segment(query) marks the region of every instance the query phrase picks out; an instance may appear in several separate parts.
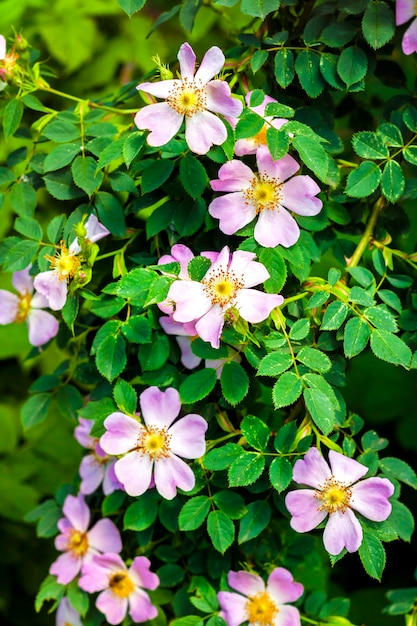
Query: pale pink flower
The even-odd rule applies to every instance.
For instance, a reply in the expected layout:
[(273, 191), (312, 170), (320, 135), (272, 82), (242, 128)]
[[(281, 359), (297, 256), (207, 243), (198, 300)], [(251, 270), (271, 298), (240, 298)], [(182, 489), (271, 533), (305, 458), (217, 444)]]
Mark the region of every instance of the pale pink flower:
[(205, 442), (204, 435), (208, 425), (200, 415), (189, 414), (174, 422), (180, 413), (181, 405), (178, 391), (172, 387), (162, 391), (153, 385), (140, 394), (141, 414), (143, 425), (139, 420), (120, 412), (114, 412), (105, 419), (104, 424), (106, 431), (100, 439), (100, 446), (109, 454), (121, 456), (115, 464), (115, 474), (130, 496), (140, 496), (154, 485), (162, 497), (170, 500), (175, 497), (177, 487), (185, 491), (193, 489), (195, 482), (195, 477), (191, 467), (181, 459), (197, 459), (205, 454)]
[(287, 569), (278, 566), (270, 574), (266, 585), (261, 576), (244, 571), (228, 571), (228, 585), (240, 593), (224, 591), (218, 592), (218, 598), (221, 609), (221, 615), (228, 626), (238, 626), (246, 621), (251, 626), (300, 626), (300, 615), (298, 609), (288, 604), (299, 599), (303, 593), (304, 589), (300, 583), (294, 582), (293, 577)]
[(90, 435), (94, 421), (79, 417), (79, 424), (74, 431), (74, 435), (78, 442), (84, 447), (91, 450), (91, 454), (85, 455), (81, 462), (79, 470), (80, 476), (82, 480), (80, 486), (80, 492), (85, 495), (91, 494), (102, 484), (103, 494), (108, 495), (118, 489), (122, 489), (123, 487), (115, 475), (114, 467), (116, 459), (109, 457), (102, 449), (99, 443), (99, 439)]
[(221, 145), (227, 139), (227, 131), (223, 122), (215, 114), (234, 118), (240, 115), (243, 107), (242, 103), (231, 96), (229, 85), (221, 79), (212, 80), (214, 76), (220, 72), (224, 64), (225, 58), (221, 50), (216, 46), (211, 47), (205, 55), (199, 68), (195, 72), (196, 56), (189, 43), (183, 43), (178, 54), (181, 78), (165, 80), (153, 83), (147, 82), (139, 84), (136, 88), (166, 101), (144, 106), (135, 116), (135, 123), (138, 128), (151, 130), (147, 140), (150, 146), (160, 146), (165, 144), (176, 135), (185, 119), (185, 139), (190, 149), (197, 154), (206, 154), (212, 145)]
[(63, 597), (59, 603), (56, 614), (56, 626), (82, 626), (82, 623), (80, 615), (72, 606), (70, 602), (67, 597)]
[(150, 571), (150, 560), (143, 556), (135, 557), (129, 569), (118, 554), (107, 553), (102, 555), (94, 556), (91, 561), (83, 566), (82, 575), (78, 581), (80, 588), (90, 593), (101, 592), (98, 596), (96, 602), (97, 609), (104, 614), (107, 622), (112, 625), (121, 624), (128, 611), (130, 616), (135, 623), (146, 622), (156, 617), (158, 612), (144, 589), (155, 590), (159, 584), (159, 579), (157, 575)]
[(167, 299), (174, 303), (173, 319), (178, 322), (185, 323), (194, 322), (197, 333), (205, 341), (209, 341), (214, 348), (219, 348), (221, 334), (225, 320), (225, 316), (231, 314), (232, 308), (237, 310), (242, 318), (252, 323), (258, 323), (264, 321), (269, 315), (273, 309), (282, 304), (284, 298), (280, 295), (269, 294), (250, 288), (263, 282), (269, 278), (269, 274), (264, 265), (254, 260), (255, 254), (244, 251), (237, 251), (232, 254), (226, 245), (218, 255), (217, 260), (211, 265), (201, 282), (189, 280), (175, 280), (169, 290)]
[(209, 214), (220, 220), (219, 229), (227, 235), (233, 234), (256, 218), (254, 237), (259, 244), (265, 247), (274, 247), (278, 245), (290, 247), (298, 240), (300, 233), (298, 225), (290, 211), (303, 216), (312, 216), (318, 214), (322, 207), (322, 201), (315, 196), (320, 192), (320, 188), (309, 175), (294, 175), (300, 166), (290, 154), (274, 162), (266, 146), (261, 146), (256, 153), (258, 172), (254, 173), (246, 164), (238, 160), (233, 160), (222, 165), (219, 171), (219, 179), (211, 180), (211, 185), (214, 191), (223, 191), (227, 193), (214, 199), (208, 207)]
[(402, 41), (402, 47), (404, 54), (409, 55), (417, 51), (417, 12), (415, 0), (396, 0), (396, 26), (401, 25), (413, 18), (414, 18), (404, 34)]
[(58, 583), (65, 585), (74, 579), (80, 571), (83, 564), (91, 560), (92, 556), (104, 552), (120, 552), (122, 548), (121, 538), (118, 529), (110, 519), (100, 519), (89, 531), (91, 513), (81, 493), (77, 496), (67, 495), (63, 507), (64, 517), (59, 520), (57, 525), (61, 533), (55, 539), (55, 546), (57, 550), (63, 552), (51, 566), (49, 572), (57, 577)]
[[(250, 110), (264, 118), (265, 122), (263, 127), (254, 137), (239, 139), (235, 141), (234, 151), (237, 156), (243, 156), (251, 154), (255, 154), (259, 147), (267, 145), (266, 134), (268, 128), (272, 127), (278, 130), (289, 120), (283, 118), (279, 118), (272, 116), (265, 116), (265, 110), (267, 105), (271, 103), (278, 103), (275, 99), (267, 95), (265, 95), (263, 102), (259, 105), (251, 107), (250, 102), (252, 92), (247, 93), (245, 98), (247, 106)], [(230, 120), (232, 126), (236, 126), (236, 121)]]
[(36, 347), (42, 346), (58, 334), (59, 324), (52, 314), (44, 310), (48, 305), (47, 299), (42, 295), (34, 290), (34, 281), (29, 272), (31, 267), (28, 267), (23, 270), (13, 273), (12, 283), (19, 295), (0, 289), (0, 324), (4, 325), (12, 323), (20, 323), (26, 321), (28, 326), (29, 340), (30, 344)]
[(377, 477), (360, 480), (368, 471), (368, 467), (340, 453), (330, 450), (328, 464), (317, 448), (311, 448), (302, 459), (297, 460), (293, 469), (293, 478), (295, 482), (314, 488), (312, 489), (301, 489), (289, 492), (286, 497), (285, 504), (292, 517), (290, 524), (293, 529), (301, 533), (311, 531), (328, 517), (323, 536), (324, 546), (331, 555), (338, 555), (345, 547), (348, 552), (356, 552), (362, 543), (363, 531), (354, 511), (375, 522), (382, 522), (389, 517), (392, 507), (388, 499), (394, 493), (394, 487), (388, 479)]

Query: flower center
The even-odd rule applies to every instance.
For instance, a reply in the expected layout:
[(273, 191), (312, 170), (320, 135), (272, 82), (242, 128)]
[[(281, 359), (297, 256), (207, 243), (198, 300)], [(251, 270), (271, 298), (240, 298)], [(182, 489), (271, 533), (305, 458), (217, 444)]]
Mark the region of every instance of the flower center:
[(266, 133), (268, 128), (268, 124), (264, 124), (262, 128), (252, 139), (257, 146), (266, 145), (267, 145)]
[(238, 291), (243, 288), (244, 284), (243, 281), (236, 276), (233, 271), (216, 270), (202, 280), (205, 292), (212, 302), (212, 304), (219, 304), (223, 308), (231, 306), (235, 300)]
[(352, 493), (351, 489), (338, 481), (332, 477), (327, 479), (320, 491), (316, 490), (314, 495), (321, 503), (317, 510), (324, 510), (331, 514), (340, 510), (343, 512), (348, 508)]
[(115, 573), (110, 576), (109, 585), (110, 588), (114, 594), (122, 598), (128, 597), (134, 590), (134, 584), (126, 571), (120, 571)]
[(276, 616), (280, 611), (267, 592), (260, 592), (247, 600), (246, 609), (248, 616), (248, 621), (250, 625), (267, 626), (272, 626)]
[(24, 322), (27, 318), (29, 314), (31, 308), (32, 294), (28, 292), (23, 294), (19, 298), (17, 312), (14, 322), (19, 323)]
[(0, 63), (0, 78), (5, 79), (13, 75), (15, 66), (17, 65), (17, 61), (19, 56), (13, 49), (7, 53), (5, 57)]
[(259, 213), (265, 209), (270, 210), (277, 210), (282, 200), (282, 191), (283, 183), (277, 179), (271, 178), (266, 175), (261, 176), (256, 173), (251, 182), (251, 186), (247, 189), (243, 190), (243, 194), (247, 202), (251, 204), (255, 207), (257, 213)]
[(161, 428), (151, 426), (143, 430), (138, 439), (138, 444), (137, 448), (144, 454), (148, 454), (150, 458), (158, 460), (161, 457), (168, 457), (170, 449), (169, 445), (171, 437), (168, 433), (165, 427)]
[(76, 556), (84, 556), (89, 548), (87, 534), (77, 530), (71, 528), (68, 544), (68, 549)]
[(76, 255), (69, 251), (64, 242), (61, 240), (60, 249), (54, 256), (49, 255), (45, 255), (45, 258), (51, 263), (51, 267), (55, 270), (58, 275), (59, 281), (65, 280), (66, 282), (70, 279), (73, 278), (80, 266), (80, 261)]
[(193, 80), (189, 80), (185, 78), (180, 82), (175, 84), (168, 96), (166, 101), (170, 107), (174, 109), (177, 113), (190, 117), (199, 111), (205, 110), (206, 106), (206, 92), (204, 87), (198, 84)]

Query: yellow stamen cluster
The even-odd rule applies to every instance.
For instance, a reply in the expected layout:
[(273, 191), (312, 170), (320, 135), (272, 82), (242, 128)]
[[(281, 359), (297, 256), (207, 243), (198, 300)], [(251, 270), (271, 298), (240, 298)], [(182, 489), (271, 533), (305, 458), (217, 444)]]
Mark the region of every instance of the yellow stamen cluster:
[(213, 272), (212, 272), (202, 280), (205, 293), (209, 297), (213, 304), (219, 304), (223, 308), (230, 306), (234, 303), (237, 292), (244, 287), (243, 281), (236, 276), (233, 271), (218, 270)]
[(333, 477), (329, 478), (320, 489), (315, 491), (314, 497), (320, 501), (321, 503), (317, 510), (325, 510), (329, 515), (337, 511), (341, 511), (344, 513), (349, 506), (350, 500), (352, 495), (352, 491), (349, 487), (338, 481)]
[(80, 556), (80, 557), (85, 555), (89, 547), (87, 533), (82, 532), (71, 528), (68, 544), (68, 549), (76, 556)]
[(249, 624), (256, 626), (273, 626), (275, 618), (279, 611), (277, 606), (266, 591), (260, 592), (254, 596), (248, 599), (245, 607), (247, 612)]
[(268, 128), (268, 124), (264, 124), (264, 125), (260, 131), (250, 140), (254, 142), (254, 143), (256, 147), (258, 147), (262, 145), (267, 145), (267, 141), (266, 134)]
[(0, 78), (5, 80), (13, 76), (14, 72), (19, 56), (12, 48), (6, 55), (4, 59), (0, 61)]
[(121, 598), (125, 598), (129, 596), (134, 590), (134, 584), (129, 576), (127, 572), (122, 570), (118, 572), (112, 573), (109, 580), (109, 587), (113, 593)]
[(258, 213), (266, 209), (269, 210), (274, 210), (278, 209), (282, 200), (282, 193), (283, 183), (280, 183), (277, 179), (271, 178), (266, 175), (261, 176), (258, 174), (253, 177), (251, 182), (251, 186), (243, 191), (243, 194), (247, 203), (253, 205)]
[(54, 256), (48, 255), (44, 255), (51, 264), (51, 268), (55, 270), (60, 281), (64, 280), (67, 282), (74, 277), (81, 265), (79, 258), (68, 249), (63, 241), (60, 242), (60, 250)]
[(19, 298), (17, 312), (16, 316), (14, 320), (15, 323), (20, 323), (26, 320), (28, 316), (30, 311), (32, 298), (32, 294), (28, 293), (23, 293)]
[(178, 113), (187, 117), (191, 117), (196, 113), (206, 109), (206, 92), (205, 87), (202, 86), (195, 81), (185, 78), (180, 82), (175, 83), (166, 100), (170, 107)]
[(137, 448), (135, 448), (143, 454), (148, 454), (152, 460), (157, 460), (162, 457), (169, 457), (169, 445), (171, 437), (168, 433), (165, 427), (161, 428), (150, 426), (141, 432), (138, 439)]

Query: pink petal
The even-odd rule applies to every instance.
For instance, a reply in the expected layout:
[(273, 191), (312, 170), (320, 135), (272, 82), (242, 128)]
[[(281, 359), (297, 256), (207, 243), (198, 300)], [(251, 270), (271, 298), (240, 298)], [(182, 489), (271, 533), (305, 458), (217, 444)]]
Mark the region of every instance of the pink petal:
[(194, 153), (202, 155), (206, 154), (213, 145), (221, 145), (226, 141), (227, 137), (226, 127), (222, 121), (212, 113), (208, 111), (199, 111), (191, 117), (186, 118), (185, 127), (185, 135), (186, 141), (189, 147)]
[(176, 340), (179, 346), (181, 353), (181, 363), (188, 369), (193, 369), (199, 365), (202, 359), (194, 354), (191, 347), (192, 343), (192, 338), (184, 336), (177, 336)]
[(188, 42), (186, 42), (181, 45), (177, 57), (179, 61), (181, 78), (183, 79), (192, 80), (194, 77), (195, 68), (196, 56), (192, 48)]
[(81, 557), (75, 555), (71, 552), (65, 552), (58, 557), (50, 566), (49, 573), (56, 576), (59, 584), (65, 585), (72, 581), (77, 576), (81, 569), (82, 561)]
[(217, 46), (213, 46), (205, 54), (195, 75), (195, 80), (200, 82), (205, 85), (217, 74), (220, 73), (225, 61), (224, 53)]
[(165, 255), (158, 260), (158, 264), (168, 263), (173, 261), (180, 262), (180, 269), (179, 278), (189, 278), (188, 271), (188, 265), (190, 261), (194, 258), (193, 252), (186, 246), (182, 244), (174, 244), (171, 249), (171, 255)]
[(417, 51), (417, 19), (414, 19), (408, 28), (405, 32), (402, 41), (402, 47), (404, 54), (409, 55)]
[(400, 25), (403, 24), (413, 17), (415, 17), (415, 4), (414, 0), (396, 0), (396, 25)]
[(88, 538), (89, 546), (97, 551), (105, 553), (105, 552), (118, 553), (122, 550), (122, 543), (119, 531), (113, 522), (108, 517), (100, 520), (87, 532)]
[(154, 473), (155, 486), (159, 493), (166, 499), (171, 500), (176, 496), (176, 489), (177, 487), (187, 492), (194, 488), (195, 482), (195, 477), (193, 472), (187, 464), (172, 453), (167, 457), (161, 457), (155, 462)]
[(218, 348), (220, 344), (220, 338), (224, 323), (224, 312), (218, 303), (211, 306), (208, 312), (199, 319), (195, 325), (198, 335), (205, 341), (209, 342), (213, 348)]
[(326, 481), (331, 478), (332, 474), (329, 466), (322, 455), (317, 448), (314, 447), (309, 449), (304, 458), (296, 461), (293, 470), (293, 480), (298, 483), (310, 486), (316, 488), (322, 487)]
[(175, 304), (175, 311), (173, 315), (174, 320), (180, 322), (190, 322), (201, 317), (210, 309), (212, 305), (211, 300), (205, 295), (204, 285), (195, 281), (186, 281), (178, 280), (171, 284), (168, 294), (168, 299), (172, 300)]
[(285, 498), (285, 504), (292, 517), (290, 524), (293, 529), (301, 533), (310, 531), (318, 526), (327, 516), (327, 512), (323, 510), (318, 509), (319, 504), (316, 498), (314, 490), (304, 489), (290, 491)]
[(365, 517), (373, 521), (381, 522), (387, 519), (391, 513), (392, 508), (391, 504), (387, 499), (394, 494), (394, 486), (387, 478), (373, 477), (361, 481), (352, 487), (352, 496), (350, 502), (351, 507), (360, 513)]
[(102, 487), (104, 495), (108, 495), (112, 493), (116, 490), (123, 490), (123, 486), (118, 480), (116, 476), (114, 468), (116, 460), (112, 460), (107, 462), (105, 466), (105, 470)]
[(118, 596), (109, 589), (107, 589), (101, 593), (100, 593), (96, 601), (96, 608), (104, 614), (108, 623), (112, 625), (120, 624), (123, 620), (127, 613), (128, 607), (128, 599)]
[(87, 504), (86, 504), (83, 496), (80, 493), (78, 496), (68, 495), (65, 500), (63, 507), (63, 513), (72, 525), (73, 528), (82, 532), (86, 531), (90, 522), (90, 510)]
[(265, 584), (261, 577), (255, 574), (254, 574), (242, 570), (238, 571), (229, 571), (228, 576), (228, 585), (232, 588), (246, 596), (253, 596), (261, 592), (265, 591)]
[(261, 146), (256, 153), (256, 157), (259, 173), (260, 171), (261, 176), (266, 174), (268, 177), (276, 179), (280, 182), (284, 182), (298, 171), (300, 167), (296, 160), (288, 154), (279, 160), (273, 160), (271, 154), (266, 146)]
[(150, 571), (151, 564), (148, 558), (143, 556), (135, 557), (130, 568), (129, 573), (134, 583), (139, 587), (152, 590), (156, 589), (159, 585), (159, 579), (157, 575)]
[(88, 563), (84, 563), (82, 569), (82, 575), (78, 582), (79, 586), (84, 590), (93, 593), (107, 588), (110, 574), (119, 571), (126, 571), (127, 569), (125, 564), (119, 555), (114, 553), (108, 553), (106, 554), (94, 555)]
[(233, 98), (228, 83), (222, 80), (213, 80), (208, 83), (206, 87), (206, 106), (208, 110), (225, 116), (234, 117), (238, 117), (242, 111), (243, 107), (242, 102), (236, 98)]
[(301, 626), (300, 614), (297, 608), (289, 605), (281, 605), (279, 608), (279, 612), (274, 621), (273, 626)]
[(6, 55), (6, 40), (4, 36), (2, 35), (0, 35), (0, 61), (5, 59)]
[(38, 309), (32, 309), (27, 319), (29, 334), (29, 341), (32, 346), (41, 346), (57, 335), (59, 328), (59, 323), (53, 315), (45, 311)]
[(80, 490), (82, 494), (88, 495), (94, 492), (98, 488), (102, 481), (104, 476), (104, 467), (102, 463), (99, 463), (95, 455), (91, 454), (83, 457), (80, 465), (79, 472), (80, 476), (82, 479), (80, 486)]
[(204, 435), (207, 429), (208, 425), (205, 419), (199, 415), (195, 414), (188, 414), (179, 420), (169, 428), (169, 433), (171, 436), (170, 445), (170, 449), (174, 454), (187, 459), (194, 459), (199, 458), (204, 455), (206, 447)]
[(180, 129), (183, 119), (183, 115), (180, 115), (165, 102), (148, 105), (139, 110), (134, 119), (134, 122), (138, 129), (146, 129), (151, 131), (147, 138), (148, 144), (155, 147), (164, 145), (174, 137)]
[(223, 191), (227, 192), (234, 191), (240, 191), (249, 188), (254, 177), (254, 174), (248, 166), (239, 160), (234, 159), (227, 162), (221, 166), (218, 172), (219, 179), (215, 179), (210, 182), (211, 186), (214, 191)]
[(165, 80), (153, 82), (145, 82), (140, 84), (135, 88), (139, 91), (143, 91), (152, 95), (159, 98), (166, 99), (174, 87), (180, 85), (181, 81), (177, 79), (173, 79), (171, 80)]
[(46, 297), (39, 293), (35, 291), (32, 297), (31, 304), (31, 308), (39, 309), (48, 308), (49, 306), (48, 300)]
[(299, 175), (284, 183), (282, 190), (282, 204), (288, 209), (300, 215), (307, 216), (317, 215), (320, 211), (322, 207), (322, 201), (314, 196), (320, 192), (320, 188), (310, 176), (303, 175)]
[(256, 211), (253, 205), (248, 203), (241, 192), (235, 192), (214, 199), (208, 206), (208, 211), (211, 216), (220, 220), (219, 227), (222, 232), (228, 235), (234, 234), (237, 231), (252, 221), (256, 215)]
[(222, 612), (222, 616), (228, 626), (238, 626), (248, 620), (248, 614), (246, 609), (247, 599), (246, 597), (235, 593), (224, 591), (220, 591), (218, 594), (218, 599)]
[(27, 293), (33, 293), (33, 278), (29, 273), (31, 266), (28, 267), (20, 271), (14, 272), (12, 278), (12, 283), (14, 287), (19, 293), (23, 295)]
[(79, 417), (79, 424), (74, 430), (74, 436), (80, 445), (88, 449), (94, 449), (96, 440), (92, 437), (90, 435), (91, 430), (95, 420), (91, 420)]
[(144, 622), (153, 619), (157, 616), (158, 612), (155, 606), (153, 606), (147, 593), (141, 589), (136, 589), (129, 595), (129, 613), (134, 622)]
[(79, 613), (73, 608), (67, 597), (64, 596), (59, 603), (57, 610), (56, 617), (56, 626), (82, 626), (82, 624)]
[(55, 271), (51, 270), (49, 271), (43, 272), (35, 276), (34, 281), (34, 286), (37, 291), (47, 298), (50, 308), (55, 311), (60, 310), (64, 307), (67, 297), (67, 284), (65, 280), (60, 280), (58, 275)]
[(18, 314), (18, 308), (19, 300), (18, 296), (6, 290), (0, 289), (0, 324), (3, 325), (9, 324), (14, 322)]
[(104, 421), (104, 425), (107, 430), (100, 439), (100, 445), (106, 453), (116, 455), (125, 453), (134, 448), (140, 435), (143, 430), (143, 426), (135, 419), (120, 412), (114, 412), (107, 417)]
[(301, 597), (304, 591), (303, 585), (294, 581), (292, 574), (287, 569), (280, 567), (276, 567), (271, 573), (268, 579), (266, 590), (277, 604), (281, 604), (296, 601)]
[(362, 464), (357, 461), (330, 449), (329, 456), (329, 460), (332, 473), (335, 479), (346, 485), (351, 485), (365, 475), (368, 471), (368, 467)]
[(263, 282), (269, 278), (269, 273), (263, 264), (256, 261), (254, 262), (255, 254), (246, 251), (238, 250), (233, 253), (229, 269), (232, 272), (242, 280), (245, 288), (253, 287)]
[(260, 244), (265, 247), (275, 247), (278, 245), (285, 247), (290, 247), (296, 243), (300, 235), (300, 231), (298, 225), (293, 217), (287, 212), (283, 206), (280, 206), (272, 210), (265, 209), (260, 213), (254, 231), (254, 238)]
[(258, 323), (263, 321), (270, 315), (271, 311), (282, 304), (284, 299), (281, 295), (269, 294), (257, 290), (247, 289), (242, 289), (237, 293), (236, 303), (236, 307), (244, 320), (253, 323)]
[(149, 488), (151, 483), (153, 463), (148, 455), (144, 455), (136, 451), (132, 451), (117, 461), (115, 465), (115, 471), (117, 478), (123, 485), (126, 492), (132, 496), (139, 496), (146, 492)]
[(329, 554), (338, 555), (345, 547), (348, 552), (354, 552), (358, 550), (362, 542), (363, 532), (360, 524), (354, 514), (349, 508), (344, 511), (337, 511), (331, 514), (324, 530), (323, 537), (324, 545)]
[(151, 386), (141, 393), (139, 402), (141, 407), (142, 416), (146, 425), (151, 426), (164, 427), (168, 428), (180, 413), (181, 405), (179, 394), (177, 390), (173, 388), (168, 388), (163, 392), (155, 386)]

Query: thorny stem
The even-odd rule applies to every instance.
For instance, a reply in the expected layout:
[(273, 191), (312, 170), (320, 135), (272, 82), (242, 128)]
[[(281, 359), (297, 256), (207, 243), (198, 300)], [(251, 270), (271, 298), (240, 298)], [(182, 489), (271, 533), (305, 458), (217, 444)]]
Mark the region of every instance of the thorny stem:
[(359, 263), (361, 259), (372, 238), (379, 214), (384, 207), (385, 201), (382, 195), (375, 203), (373, 207), (367, 224), (364, 232), (354, 252), (347, 263), (347, 268), (356, 267)]

